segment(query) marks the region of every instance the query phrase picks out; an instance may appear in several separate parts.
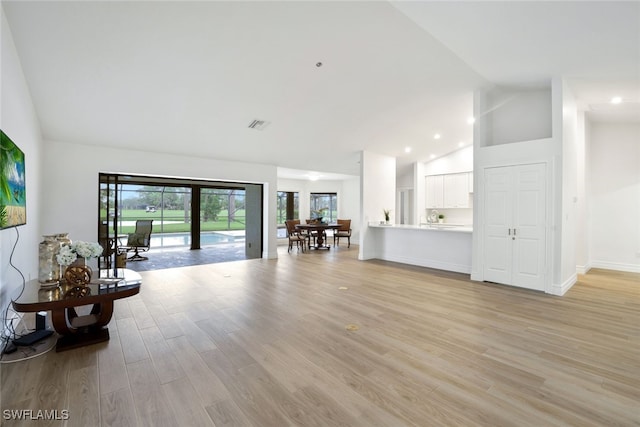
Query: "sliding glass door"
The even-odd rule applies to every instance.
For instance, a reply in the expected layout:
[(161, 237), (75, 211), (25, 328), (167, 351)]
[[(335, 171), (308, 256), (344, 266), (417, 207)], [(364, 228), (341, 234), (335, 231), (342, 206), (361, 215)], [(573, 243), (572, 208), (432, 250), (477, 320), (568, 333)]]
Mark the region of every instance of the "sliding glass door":
[[(111, 242), (118, 246), (126, 245), (127, 235), (134, 232), (136, 221), (142, 219), (153, 219), (153, 228), (150, 247), (159, 249), (179, 248), (200, 249), (226, 243), (244, 244), (248, 228), (253, 240), (246, 243), (244, 250), (248, 258), (260, 257), (262, 244), (262, 186), (255, 184), (238, 184), (155, 177), (139, 177), (110, 174), (100, 174), (100, 186), (99, 235), (106, 243)], [(251, 199), (249, 205), (258, 212), (247, 212), (247, 192)]]

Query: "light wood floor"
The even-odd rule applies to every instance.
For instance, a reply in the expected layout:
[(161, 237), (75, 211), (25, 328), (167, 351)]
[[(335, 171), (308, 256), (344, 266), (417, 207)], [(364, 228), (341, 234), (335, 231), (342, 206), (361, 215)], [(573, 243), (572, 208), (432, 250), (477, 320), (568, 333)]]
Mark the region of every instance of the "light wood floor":
[[(468, 276), (377, 261), (357, 262), (357, 246), (325, 252), (300, 253), (281, 250), (279, 260), (255, 260), (145, 272), (142, 294), (117, 303), (109, 342), (62, 353), (51, 352), (32, 360), (2, 365), (2, 409), (69, 409), (69, 420), (50, 425), (85, 426), (367, 426), (589, 426), (640, 425), (640, 275), (592, 270), (562, 298), (510, 287), (470, 282)], [(355, 325), (360, 329), (349, 332), (347, 325)], [(22, 425), (6, 419), (3, 425)], [(48, 423), (36, 420), (32, 425), (43, 426)]]

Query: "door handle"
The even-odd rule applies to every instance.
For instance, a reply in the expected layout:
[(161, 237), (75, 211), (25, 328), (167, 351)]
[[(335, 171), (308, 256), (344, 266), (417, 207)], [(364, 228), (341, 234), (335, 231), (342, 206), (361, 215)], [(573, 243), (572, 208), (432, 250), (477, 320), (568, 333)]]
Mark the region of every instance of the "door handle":
[(508, 232), (509, 237), (511, 234), (511, 230), (509, 227)]
[(516, 230), (514, 227), (513, 232), (514, 237), (516, 234)]

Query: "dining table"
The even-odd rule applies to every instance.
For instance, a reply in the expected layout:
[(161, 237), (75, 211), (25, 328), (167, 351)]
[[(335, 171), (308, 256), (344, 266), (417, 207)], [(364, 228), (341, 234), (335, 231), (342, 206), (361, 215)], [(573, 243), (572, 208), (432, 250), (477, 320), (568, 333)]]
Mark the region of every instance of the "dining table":
[(296, 224), (296, 230), (306, 230), (310, 235), (313, 231), (317, 231), (316, 243), (314, 246), (310, 245), (310, 249), (314, 249), (319, 250), (323, 249), (330, 250), (330, 245), (325, 245), (326, 230), (330, 229), (334, 230), (340, 228), (340, 225), (336, 223), (310, 223), (306, 224)]

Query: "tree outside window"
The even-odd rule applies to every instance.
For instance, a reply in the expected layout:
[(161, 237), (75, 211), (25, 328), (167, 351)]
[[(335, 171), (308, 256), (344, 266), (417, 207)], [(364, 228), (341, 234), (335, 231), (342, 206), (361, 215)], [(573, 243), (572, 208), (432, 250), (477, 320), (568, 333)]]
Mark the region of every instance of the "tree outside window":
[(277, 191), (277, 224), (283, 225), (286, 220), (295, 219), (299, 218), (299, 196), (298, 192), (293, 192)]

